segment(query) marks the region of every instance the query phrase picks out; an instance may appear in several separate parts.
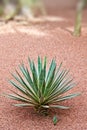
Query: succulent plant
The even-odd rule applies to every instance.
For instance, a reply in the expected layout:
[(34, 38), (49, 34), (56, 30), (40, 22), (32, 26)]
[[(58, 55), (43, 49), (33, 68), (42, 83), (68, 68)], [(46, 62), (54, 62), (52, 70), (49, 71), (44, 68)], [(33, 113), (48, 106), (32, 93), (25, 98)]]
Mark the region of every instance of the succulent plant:
[[(75, 82), (74, 84), (72, 77), (71, 79), (68, 74), (70, 72), (65, 69), (61, 69), (62, 65), (62, 63), (60, 64), (58, 68), (57, 67), (55, 60), (56, 59), (52, 59), (48, 70), (46, 56), (42, 62), (42, 60), (38, 55), (38, 59), (37, 68), (36, 66), (34, 62), (35, 61), (30, 60), (30, 58), (28, 58), (28, 61), (30, 68), (29, 68), (23, 64), (23, 63), (19, 65), (19, 69), (20, 71), (19, 73), (16, 69), (16, 73), (14, 74), (11, 73), (15, 80), (16, 81), (10, 80), (10, 82), (14, 88), (15, 87), (18, 91), (19, 92), (16, 92), (12, 90), (12, 94), (7, 94), (7, 98), (8, 97), (14, 100), (20, 101), (19, 104), (14, 104), (14, 106), (21, 107), (33, 107), (39, 112), (41, 112), (43, 110), (47, 110), (50, 108), (68, 109), (70, 107), (65, 106), (61, 106), (60, 103), (61, 102), (65, 100), (67, 100), (75, 97), (79, 95), (79, 93), (66, 95), (67, 96), (62, 95), (71, 89), (75, 86)], [(20, 73), (21, 71), (21, 75)]]

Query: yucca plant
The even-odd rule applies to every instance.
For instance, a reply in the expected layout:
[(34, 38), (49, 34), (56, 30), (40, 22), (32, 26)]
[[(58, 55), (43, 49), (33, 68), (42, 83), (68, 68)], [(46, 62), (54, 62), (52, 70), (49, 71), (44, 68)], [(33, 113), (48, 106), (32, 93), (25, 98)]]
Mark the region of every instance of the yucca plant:
[[(70, 108), (66, 106), (61, 106), (60, 103), (61, 102), (65, 100), (67, 100), (75, 97), (79, 95), (79, 93), (66, 95), (67, 96), (62, 95), (71, 89), (75, 86), (75, 82), (74, 84), (72, 77), (71, 79), (68, 74), (70, 72), (65, 69), (61, 70), (62, 63), (60, 64), (58, 68), (57, 67), (55, 60), (55, 59), (52, 60), (50, 64), (49, 69), (47, 69), (47, 63), (46, 56), (43, 61), (42, 63), (42, 60), (39, 56), (38, 59), (37, 68), (35, 65), (34, 61), (31, 61), (29, 57), (28, 60), (28, 61), (30, 68), (29, 70), (23, 63), (19, 65), (19, 69), (20, 71), (19, 73), (16, 69), (16, 73), (11, 75), (14, 77), (15, 81), (11, 80), (10, 82), (14, 88), (15, 87), (18, 91), (19, 92), (16, 92), (12, 90), (13, 94), (8, 94), (7, 96), (12, 99), (15, 100), (20, 101), (20, 103), (18, 104), (14, 104), (14, 106), (21, 107), (33, 107), (39, 112), (43, 112), (43, 110), (47, 111), (50, 108), (55, 108), (66, 109)], [(21, 75), (20, 73), (21, 71)]]

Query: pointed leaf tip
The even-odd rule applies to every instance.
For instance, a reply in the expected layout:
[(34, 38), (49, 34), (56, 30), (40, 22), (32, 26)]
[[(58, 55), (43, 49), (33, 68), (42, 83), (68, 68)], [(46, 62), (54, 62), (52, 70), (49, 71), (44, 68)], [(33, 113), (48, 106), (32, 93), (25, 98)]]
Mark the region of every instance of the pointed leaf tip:
[(53, 124), (56, 125), (58, 121), (58, 117), (56, 116), (54, 116), (53, 119)]

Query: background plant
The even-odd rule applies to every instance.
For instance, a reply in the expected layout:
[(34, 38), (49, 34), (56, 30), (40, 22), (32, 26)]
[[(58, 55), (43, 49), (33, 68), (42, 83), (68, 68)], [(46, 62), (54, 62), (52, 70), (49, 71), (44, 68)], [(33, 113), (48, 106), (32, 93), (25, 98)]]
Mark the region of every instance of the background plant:
[(19, 69), (21, 73), (21, 75), (17, 70), (15, 71), (16, 73), (11, 75), (14, 77), (15, 81), (11, 80), (10, 82), (14, 88), (15, 87), (18, 91), (19, 92), (12, 91), (13, 94), (7, 94), (7, 97), (11, 98), (11, 99), (19, 101), (19, 104), (14, 104), (14, 106), (21, 107), (33, 107), (37, 110), (36, 111), (40, 113), (47, 112), (48, 109), (51, 108), (67, 109), (70, 107), (65, 106), (61, 106), (60, 103), (61, 102), (75, 97), (79, 95), (78, 93), (74, 94), (69, 94), (65, 96), (62, 94), (64, 94), (75, 86), (75, 82), (74, 84), (72, 77), (71, 79), (69, 75), (67, 74), (70, 72), (65, 69), (61, 69), (62, 65), (62, 63), (60, 64), (58, 68), (57, 67), (56, 63), (54, 59), (51, 61), (50, 66), (47, 72), (47, 63), (46, 56), (43, 61), (43, 63), (40, 57), (38, 57), (38, 63), (36, 68), (34, 61), (31, 61), (28, 57), (28, 61), (30, 68), (30, 73), (28, 67), (27, 67), (22, 63), (23, 64), (19, 65)]
[(82, 17), (82, 13), (84, 8), (87, 4), (87, 0), (79, 0), (78, 5), (77, 3), (77, 8), (76, 21), (74, 31), (74, 36), (80, 36), (81, 34), (81, 25)]
[(2, 7), (3, 7), (3, 12), (5, 19), (5, 20), (9, 20), (13, 19), (16, 15), (20, 14), (25, 15), (23, 16), (27, 19), (31, 18), (35, 18), (36, 16), (42, 14), (40, 15), (45, 15), (46, 13), (44, 5), (42, 0), (2, 0), (4, 1), (0, 2), (2, 4), (3, 2), (3, 6), (2, 6), (0, 7), (0, 11), (2, 14)]

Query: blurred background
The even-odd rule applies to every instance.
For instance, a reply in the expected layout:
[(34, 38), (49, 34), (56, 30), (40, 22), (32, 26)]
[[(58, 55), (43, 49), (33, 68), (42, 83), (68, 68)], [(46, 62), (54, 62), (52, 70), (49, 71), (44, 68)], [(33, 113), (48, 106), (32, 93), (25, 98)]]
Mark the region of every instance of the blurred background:
[[(3, 22), (3, 20), (7, 22), (7, 21), (11, 20), (20, 19), (21, 22), (23, 19), (23, 17), (26, 21), (33, 20), (40, 17), (41, 19), (42, 17), (46, 19), (47, 16), (52, 15), (56, 15), (57, 17), (61, 14), (64, 17), (66, 17), (66, 19), (69, 19), (70, 16), (72, 19), (75, 19), (75, 35), (77, 35), (79, 31), (79, 35), (81, 31), (81, 29), (82, 13), (84, 8), (85, 8), (87, 4), (87, 0), (0, 0), (0, 21), (2, 20)], [(19, 17), (21, 18), (16, 18)], [(73, 14), (72, 12), (73, 10)]]
[(27, 18), (29, 15), (29, 18), (32, 18), (32, 16), (44, 15), (48, 13), (49, 12), (56, 12), (57, 10), (64, 9), (70, 9), (75, 8), (78, 1), (79, 0), (0, 0), (0, 15), (5, 17), (5, 19), (10, 19), (12, 18), (16, 15), (21, 14), (25, 15)]
[(70, 8), (71, 8), (75, 7), (78, 0), (43, 0), (46, 6), (50, 9), (56, 9), (54, 8), (58, 9), (57, 8), (61, 9), (62, 8), (67, 8), (65, 9)]

